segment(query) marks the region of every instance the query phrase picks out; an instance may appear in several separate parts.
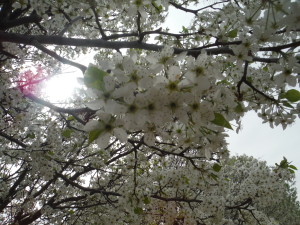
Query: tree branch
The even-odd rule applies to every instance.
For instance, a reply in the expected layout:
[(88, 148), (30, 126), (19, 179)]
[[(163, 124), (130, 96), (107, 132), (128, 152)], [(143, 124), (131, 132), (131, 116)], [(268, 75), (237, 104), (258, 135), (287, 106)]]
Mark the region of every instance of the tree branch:
[(192, 199), (182, 198), (176, 197), (170, 198), (164, 197), (157, 195), (151, 195), (151, 197), (157, 199), (165, 201), (174, 201), (181, 202), (194, 203), (192, 202), (196, 203), (200, 203), (204, 202), (202, 200)]
[[(72, 38), (68, 38), (55, 35), (51, 36), (39, 35), (24, 35), (13, 33), (9, 33), (0, 31), (0, 42), (7, 42), (32, 45), (34, 40), (41, 44), (60, 45), (84, 47), (93, 47), (113, 49), (117, 50), (124, 48), (132, 48), (148, 50), (153, 51), (158, 51), (162, 50), (164, 46), (160, 45), (153, 44), (149, 44), (137, 41), (108, 41), (101, 39), (90, 39)], [(227, 46), (223, 46), (225, 47), (220, 47), (205, 49), (208, 55), (229, 54), (234, 55), (233, 51)], [(201, 50), (186, 49), (178, 48), (174, 48), (174, 53), (179, 54), (183, 52), (187, 52), (187, 54), (196, 57), (201, 54)], [(270, 63), (277, 63), (279, 59), (277, 58), (265, 58), (253, 57), (253, 61), (263, 62)]]
[(300, 41), (296, 41), (288, 44), (276, 46), (270, 47), (265, 47), (259, 48), (259, 51), (269, 51), (278, 52), (282, 50), (282, 49), (291, 48), (295, 48), (299, 46), (300, 46)]
[(196, 10), (186, 8), (172, 1), (169, 1), (170, 5), (174, 6), (176, 8), (181, 10), (185, 12), (194, 13), (192, 14), (197, 15), (198, 12), (207, 8), (213, 8), (213, 6), (219, 4), (227, 2), (229, 2), (229, 0), (225, 0), (223, 1), (217, 2), (204, 7), (199, 9), (194, 9)]
[(1, 131), (0, 132), (0, 136), (1, 136), (10, 141), (24, 148), (28, 147), (27, 146), (27, 145), (11, 136), (6, 134), (7, 133), (5, 133)]
[(82, 190), (85, 191), (92, 193), (101, 193), (101, 194), (109, 196), (109, 195), (114, 196), (121, 196), (121, 194), (114, 192), (108, 192), (103, 190), (92, 188), (90, 188), (82, 186), (79, 184), (73, 181), (72, 181), (66, 177), (64, 175), (60, 174), (57, 173), (58, 177), (62, 178), (64, 181), (72, 186)]
[(107, 38), (106, 34), (105, 34), (103, 29), (100, 23), (97, 12), (96, 11), (94, 6), (91, 6), (91, 8), (95, 17), (95, 20), (98, 27), (101, 35), (102, 35), (102, 39), (106, 40)]
[(34, 23), (39, 23), (41, 21), (41, 17), (39, 17), (36, 13), (32, 13), (30, 16), (26, 16), (21, 18), (15, 19), (13, 20), (3, 19), (0, 24), (0, 29), (2, 30), (11, 29), (9, 28), (20, 26), (25, 24)]
[(272, 97), (269, 96), (258, 89), (252, 85), (249, 81), (245, 80), (243, 82), (249, 86), (252, 90), (258, 93), (267, 99), (273, 102), (278, 103), (278, 101)]
[(79, 118), (76, 114), (85, 113), (94, 113), (95, 111), (88, 108), (79, 108), (75, 109), (67, 108), (63, 108), (56, 106), (53, 104), (44, 100), (39, 98), (32, 94), (26, 94), (25, 97), (39, 104), (47, 107), (57, 112), (62, 113), (67, 113), (73, 116), (74, 116), (75, 119), (82, 124), (86, 124), (86, 122)]
[(15, 194), (16, 194), (17, 190), (16, 189), (21, 183), (25, 178), (29, 169), (27, 168), (25, 168), (23, 172), (20, 174), (18, 178), (11, 187), (8, 192), (5, 198), (0, 198), (0, 212), (2, 212), (13, 199)]
[(38, 41), (34, 40), (32, 42), (33, 46), (34, 46), (47, 54), (56, 59), (64, 64), (67, 64), (75, 67), (81, 70), (83, 74), (86, 71), (87, 67), (83, 65), (72, 61), (64, 58), (55, 53), (55, 52), (48, 49), (39, 43)]
[(80, 16), (77, 17), (67, 23), (63, 29), (59, 32), (58, 36), (63, 36), (64, 34), (69, 28), (71, 26), (76, 22), (81, 19), (83, 18)]
[(278, 103), (278, 101), (272, 97), (269, 96), (261, 91), (255, 87), (254, 87), (252, 83), (250, 83), (247, 79), (247, 71), (249, 62), (247, 61), (245, 61), (245, 65), (243, 75), (241, 79), (238, 83), (237, 85), (238, 95), (239, 100), (242, 100), (242, 94), (240, 90), (242, 83), (244, 83), (249, 86), (252, 90), (258, 93), (263, 96), (267, 99), (273, 102)]

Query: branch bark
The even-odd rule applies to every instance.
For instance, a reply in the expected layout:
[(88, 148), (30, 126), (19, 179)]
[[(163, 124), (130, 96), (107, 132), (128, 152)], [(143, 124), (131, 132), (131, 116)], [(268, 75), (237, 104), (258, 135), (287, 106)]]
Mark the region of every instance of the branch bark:
[[(69, 38), (63, 37), (56, 35), (51, 36), (39, 35), (25, 35), (0, 31), (0, 42), (8, 42), (21, 44), (34, 45), (34, 43), (54, 45), (66, 46), (89, 47), (94, 47), (112, 49), (118, 50), (123, 48), (144, 49), (142, 50), (158, 51), (162, 50), (164, 46), (160, 45), (146, 43), (138, 41), (109, 41), (101, 39), (91, 39), (73, 38)], [(227, 54), (234, 55), (233, 51), (227, 46), (221, 46), (223, 47), (209, 48), (204, 50), (210, 55)], [(174, 48), (174, 53), (179, 54), (183, 52), (187, 52), (187, 54), (196, 57), (201, 54), (201, 50)], [(277, 58), (264, 58), (254, 57), (253, 61), (263, 62), (270, 63), (277, 63), (279, 59)]]
[(34, 40), (32, 42), (33, 46), (34, 46), (47, 54), (59, 61), (63, 63), (63, 64), (67, 64), (75, 67), (81, 70), (83, 74), (86, 71), (87, 67), (83, 65), (72, 61), (62, 57), (55, 53), (55, 52), (48, 49), (39, 43), (38, 41)]

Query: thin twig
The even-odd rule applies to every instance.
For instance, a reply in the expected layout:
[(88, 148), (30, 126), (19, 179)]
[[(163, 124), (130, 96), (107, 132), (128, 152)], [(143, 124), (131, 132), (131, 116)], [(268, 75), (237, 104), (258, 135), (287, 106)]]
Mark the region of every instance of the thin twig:
[(62, 57), (57, 54), (53, 51), (48, 49), (41, 44), (36, 40), (33, 39), (32, 42), (33, 46), (34, 46), (47, 54), (61, 62), (65, 64), (67, 64), (75, 67), (81, 70), (83, 74), (86, 71), (87, 67), (83, 65), (72, 61)]

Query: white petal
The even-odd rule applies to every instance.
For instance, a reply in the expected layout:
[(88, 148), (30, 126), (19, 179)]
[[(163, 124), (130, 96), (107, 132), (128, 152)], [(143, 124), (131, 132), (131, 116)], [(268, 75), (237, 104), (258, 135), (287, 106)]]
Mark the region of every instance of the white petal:
[(112, 58), (115, 63), (117, 64), (122, 62), (123, 58), (123, 55), (122, 57), (121, 53), (118, 52), (114, 54), (113, 58)]
[(294, 76), (290, 75), (286, 77), (286, 81), (290, 86), (295, 87), (297, 83), (297, 78)]
[(212, 158), (211, 157), (211, 153), (209, 149), (207, 148), (205, 148), (205, 157), (208, 159)]
[(112, 134), (105, 132), (107, 133), (102, 134), (98, 137), (96, 141), (97, 145), (101, 148), (104, 148), (108, 146), (111, 135)]
[(142, 17), (143, 18), (147, 18), (147, 14), (143, 7), (139, 7), (139, 11)]
[(105, 76), (104, 79), (105, 85), (105, 89), (108, 91), (112, 91), (115, 87), (115, 82), (113, 77), (111, 76)]
[(84, 127), (84, 131), (88, 131), (86, 132), (94, 130), (99, 129), (100, 125), (99, 121), (95, 120), (90, 120), (89, 122), (88, 120), (88, 124), (87, 122)]
[(180, 77), (181, 71), (179, 67), (177, 66), (171, 66), (168, 71), (168, 75), (170, 80), (174, 81), (179, 79)]
[(153, 79), (147, 76), (145, 77), (144, 77), (138, 82), (140, 83), (138, 83), (141, 88), (150, 89), (148, 88), (153, 87)]
[(145, 133), (144, 137), (144, 141), (147, 145), (151, 146), (155, 145), (155, 136), (153, 132), (148, 132), (146, 133)]
[(198, 91), (202, 90), (200, 91), (206, 90), (210, 88), (210, 83), (207, 77), (202, 76), (198, 78), (197, 81), (197, 88), (200, 90)]
[(86, 105), (87, 107), (93, 110), (97, 110), (101, 109), (104, 105), (104, 101), (101, 99), (97, 100), (96, 100), (86, 103)]
[(122, 142), (126, 142), (128, 137), (127, 133), (126, 132), (123, 128), (115, 128), (113, 131), (114, 135)]
[(179, 55), (177, 55), (175, 59), (178, 61), (180, 61), (184, 59), (186, 57), (187, 53), (188, 52), (184, 52), (180, 53)]
[(111, 114), (103, 112), (101, 112), (97, 114), (100, 120), (104, 122), (108, 122), (111, 118)]
[(127, 57), (123, 59), (123, 64), (122, 62), (123, 67), (126, 71), (130, 73), (134, 71), (135, 67), (134, 63), (132, 59), (128, 57)]
[(105, 111), (105, 112), (113, 114), (122, 114), (126, 112), (127, 110), (127, 108), (125, 106), (118, 103), (113, 100), (108, 100), (106, 103), (105, 107), (104, 105)]

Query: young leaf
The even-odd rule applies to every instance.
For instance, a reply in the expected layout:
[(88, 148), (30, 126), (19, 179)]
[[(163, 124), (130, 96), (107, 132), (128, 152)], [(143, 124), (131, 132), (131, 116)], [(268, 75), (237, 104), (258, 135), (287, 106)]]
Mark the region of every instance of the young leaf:
[(215, 113), (215, 115), (214, 113), (215, 117), (213, 121), (210, 121), (216, 125), (220, 126), (233, 130), (233, 129), (230, 124), (224, 117), (224, 116), (219, 113)]
[(88, 143), (89, 145), (91, 143), (98, 138), (102, 131), (100, 130), (94, 130), (89, 132)]
[(290, 108), (295, 108), (287, 101), (282, 101), (283, 105)]
[(75, 117), (74, 116), (70, 116), (66, 119), (69, 121), (71, 121), (75, 119)]
[(300, 100), (300, 92), (294, 89), (290, 89), (292, 90), (288, 90), (284, 95), (283, 93), (284, 98), (285, 98), (291, 102), (296, 102)]
[(143, 201), (145, 205), (146, 204), (150, 204), (151, 202), (150, 198), (146, 196)]
[(188, 29), (184, 26), (182, 26), (183, 33), (188, 33)]
[(70, 138), (71, 137), (71, 133), (74, 132), (70, 129), (66, 129), (62, 131), (62, 136), (66, 138)]
[(296, 166), (292, 165), (289, 165), (289, 169), (290, 168), (294, 170), (298, 170)]
[(215, 163), (212, 168), (214, 168), (212, 169), (216, 172), (219, 172), (221, 170), (222, 166), (217, 163)]
[(234, 108), (236, 109), (234, 109), (236, 113), (243, 113), (244, 111), (242, 104), (238, 103), (238, 105)]
[(237, 37), (238, 30), (236, 29), (232, 30), (227, 33), (227, 35), (229, 38), (233, 38)]
[(95, 66), (91, 64), (90, 64), (86, 71), (84, 75), (84, 83), (87, 87), (96, 89), (100, 90), (104, 90), (105, 89), (104, 80), (103, 82), (104, 77), (109, 73), (104, 72), (106, 71), (101, 70)]
[(296, 172), (292, 169), (287, 169), (291, 172), (290, 173), (294, 174)]
[(27, 135), (28, 138), (33, 139), (36, 137), (34, 133), (31, 133)]
[(135, 207), (137, 208), (134, 208), (134, 213), (139, 215), (143, 214), (143, 209), (139, 207)]
[(214, 174), (210, 173), (212, 174), (209, 174), (209, 178), (210, 176), (213, 180), (218, 181), (218, 176)]

